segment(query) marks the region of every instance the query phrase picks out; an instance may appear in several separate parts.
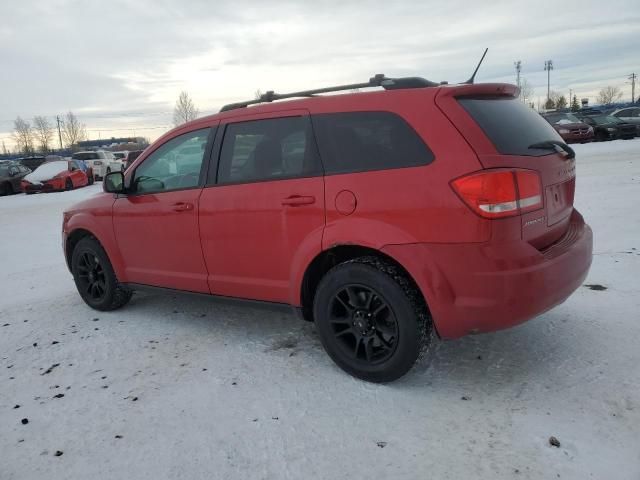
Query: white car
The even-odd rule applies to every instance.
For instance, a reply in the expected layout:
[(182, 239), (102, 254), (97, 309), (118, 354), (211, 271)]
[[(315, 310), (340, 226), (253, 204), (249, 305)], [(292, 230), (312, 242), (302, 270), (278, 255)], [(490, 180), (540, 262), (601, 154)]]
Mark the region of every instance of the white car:
[(109, 173), (113, 171), (124, 171), (126, 168), (126, 162), (128, 151), (121, 151), (117, 152), (110, 152), (114, 157), (114, 159), (108, 163), (106, 173)]
[(98, 150), (96, 151), (87, 151), (77, 152), (72, 155), (72, 159), (77, 160), (83, 160), (86, 164), (92, 168), (95, 179), (103, 179), (107, 172), (109, 165), (114, 159), (113, 154), (107, 151)]

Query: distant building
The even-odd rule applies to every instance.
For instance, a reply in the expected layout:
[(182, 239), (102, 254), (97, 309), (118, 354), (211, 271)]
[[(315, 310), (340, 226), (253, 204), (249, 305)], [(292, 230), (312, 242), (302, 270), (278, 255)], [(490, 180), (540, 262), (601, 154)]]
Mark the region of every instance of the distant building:
[(121, 145), (138, 145), (142, 147), (149, 145), (146, 139), (142, 137), (123, 137), (117, 138), (113, 137), (109, 139), (89, 140), (77, 142), (77, 148), (81, 150), (95, 150), (99, 149), (118, 150)]

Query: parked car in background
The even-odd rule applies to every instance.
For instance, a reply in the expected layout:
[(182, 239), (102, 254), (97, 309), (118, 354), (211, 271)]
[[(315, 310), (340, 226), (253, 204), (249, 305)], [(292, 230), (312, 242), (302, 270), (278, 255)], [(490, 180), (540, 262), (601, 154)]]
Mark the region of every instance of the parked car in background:
[(21, 179), (32, 171), (17, 161), (2, 161), (0, 164), (0, 196), (8, 195), (20, 192), (21, 190)]
[(637, 129), (635, 125), (625, 122), (613, 116), (600, 115), (599, 115), (581, 117), (585, 123), (593, 127), (595, 134), (595, 139), (598, 141), (602, 141), (618, 139), (631, 139), (635, 137), (637, 132)]
[(72, 159), (85, 161), (87, 165), (91, 167), (93, 171), (93, 174), (96, 180), (102, 179), (106, 175), (108, 166), (109, 164), (114, 158), (112, 153), (106, 151), (99, 150), (95, 151), (87, 151), (77, 152), (72, 155)]
[(640, 136), (640, 107), (628, 107), (630, 108), (625, 108), (614, 111), (611, 116), (618, 118), (618, 119), (636, 126), (636, 132), (637, 136)]
[(24, 157), (17, 160), (19, 162), (24, 166), (28, 168), (33, 171), (46, 161), (45, 156), (31, 156), (29, 157)]
[(553, 127), (559, 134), (566, 143), (584, 143), (591, 142), (594, 137), (594, 129), (590, 126), (583, 122), (574, 115), (570, 113), (565, 113), (551, 112), (542, 115)]
[(28, 194), (39, 192), (45, 192), (71, 190), (74, 188), (89, 185), (93, 183), (93, 175), (89, 167), (82, 165), (78, 160), (65, 160), (59, 161), (46, 162), (35, 170), (24, 177), (21, 182), (21, 187), (22, 191)]
[(124, 171), (126, 168), (126, 156), (128, 153), (126, 150), (121, 152), (111, 152), (114, 157), (114, 159), (110, 161), (107, 165), (106, 173), (108, 174), (112, 171)]
[(383, 87), (378, 91), (321, 96), (317, 93), (353, 90), (354, 84), (297, 93), (302, 99), (248, 106), (274, 97), (228, 105), (219, 113), (181, 125), (154, 142), (126, 171), (107, 174), (101, 193), (67, 209), (62, 217), (63, 252), (81, 298), (93, 309), (108, 311), (125, 306), (135, 289), (158, 288), (292, 305), (303, 318), (313, 321), (328, 355), (349, 374), (374, 382), (393, 381), (407, 372), (434, 337), (453, 338), (512, 327), (564, 302), (584, 281), (592, 260), (592, 231), (574, 206), (575, 153), (549, 124), (518, 98), (519, 88), (505, 84), (442, 85), (419, 78), (393, 79), (377, 76), (355, 87)]

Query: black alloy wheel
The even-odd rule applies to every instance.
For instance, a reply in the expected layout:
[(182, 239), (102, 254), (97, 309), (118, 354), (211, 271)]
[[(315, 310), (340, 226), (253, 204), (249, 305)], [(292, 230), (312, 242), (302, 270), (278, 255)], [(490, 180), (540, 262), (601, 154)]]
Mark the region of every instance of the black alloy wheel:
[(414, 283), (401, 268), (383, 258), (368, 256), (352, 259), (336, 265), (325, 274), (317, 287), (313, 303), (313, 316), (323, 347), (334, 362), (349, 374), (364, 380), (374, 382), (388, 382), (398, 379), (410, 370), (422, 352), (426, 350), (432, 339), (433, 328), (429, 312), (420, 292)]
[(330, 312), (330, 321), (335, 338), (346, 354), (351, 355), (354, 359), (373, 364), (384, 362), (392, 356), (397, 345), (398, 335), (398, 322), (394, 313), (384, 298), (370, 287), (357, 284), (350, 284), (336, 292), (331, 301)]
[(77, 264), (78, 278), (78, 288), (83, 290), (93, 300), (100, 301), (104, 298), (106, 291), (106, 284), (105, 271), (98, 257), (90, 252), (84, 252), (80, 257)]
[(107, 255), (99, 242), (94, 237), (85, 237), (78, 242), (71, 255), (71, 269), (78, 292), (87, 305), (97, 310), (108, 311), (117, 309), (128, 303), (132, 295), (132, 291), (118, 282), (115, 273)]

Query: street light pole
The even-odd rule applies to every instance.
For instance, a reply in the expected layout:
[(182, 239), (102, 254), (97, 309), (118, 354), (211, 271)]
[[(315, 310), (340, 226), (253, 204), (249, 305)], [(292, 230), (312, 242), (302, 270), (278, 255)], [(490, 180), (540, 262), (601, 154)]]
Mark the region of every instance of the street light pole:
[(547, 103), (548, 103), (550, 99), (550, 73), (552, 69), (553, 71), (553, 61), (551, 60), (546, 60), (544, 66), (544, 70), (547, 71), (548, 75), (548, 84)]
[(520, 82), (521, 62), (519, 59), (518, 61), (514, 62), (514, 64), (516, 71), (516, 78), (517, 82), (516, 83), (519, 89), (521, 85)]

